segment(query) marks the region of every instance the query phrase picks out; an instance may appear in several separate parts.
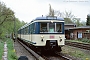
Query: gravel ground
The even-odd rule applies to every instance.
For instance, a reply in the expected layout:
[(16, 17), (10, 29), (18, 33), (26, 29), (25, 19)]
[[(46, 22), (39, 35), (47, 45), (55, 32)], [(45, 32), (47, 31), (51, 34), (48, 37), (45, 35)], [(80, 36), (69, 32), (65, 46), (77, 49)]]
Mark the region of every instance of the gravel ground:
[(24, 56), (28, 57), (29, 60), (36, 60), (35, 57), (32, 56), (23, 46), (16, 41), (14, 43), (14, 47), (17, 55), (19, 59), (20, 56)]

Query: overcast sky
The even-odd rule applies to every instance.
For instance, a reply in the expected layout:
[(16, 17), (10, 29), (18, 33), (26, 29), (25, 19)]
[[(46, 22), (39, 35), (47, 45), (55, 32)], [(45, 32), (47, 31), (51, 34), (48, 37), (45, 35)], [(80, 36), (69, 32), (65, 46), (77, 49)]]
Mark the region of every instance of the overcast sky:
[(86, 21), (87, 14), (90, 14), (90, 0), (0, 0), (0, 1), (5, 3), (6, 6), (10, 8), (15, 12), (15, 16), (20, 20), (22, 21), (22, 20), (26, 22), (30, 22), (31, 20), (36, 18), (36, 17), (44, 15), (44, 16), (48, 14), (49, 10), (49, 4), (51, 4), (52, 8), (55, 10), (59, 10), (61, 12), (65, 12), (65, 9), (67, 11), (71, 11), (73, 15), (74, 14), (77, 18), (81, 18), (82, 21)]

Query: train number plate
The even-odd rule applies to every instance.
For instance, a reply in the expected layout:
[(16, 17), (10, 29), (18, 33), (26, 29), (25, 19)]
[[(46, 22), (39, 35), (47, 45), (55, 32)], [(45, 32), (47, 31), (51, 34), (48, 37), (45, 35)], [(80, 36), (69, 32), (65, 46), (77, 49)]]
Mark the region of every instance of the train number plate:
[(54, 37), (55, 36), (50, 36), (50, 39), (53, 39)]

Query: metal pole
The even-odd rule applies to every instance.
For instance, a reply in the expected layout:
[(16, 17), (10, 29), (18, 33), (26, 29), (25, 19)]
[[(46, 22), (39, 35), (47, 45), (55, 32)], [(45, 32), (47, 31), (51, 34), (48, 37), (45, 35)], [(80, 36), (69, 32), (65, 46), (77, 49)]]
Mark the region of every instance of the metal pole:
[(13, 29), (14, 33), (14, 37), (13, 35), (14, 41), (15, 43), (16, 37), (16, 24), (15, 17), (11, 15), (12, 19), (13, 17), (14, 23), (14, 29), (13, 27), (14, 31)]
[[(13, 17), (14, 21), (14, 35), (16, 41), (16, 24), (15, 17)], [(15, 42), (15, 41), (14, 40), (14, 42)]]

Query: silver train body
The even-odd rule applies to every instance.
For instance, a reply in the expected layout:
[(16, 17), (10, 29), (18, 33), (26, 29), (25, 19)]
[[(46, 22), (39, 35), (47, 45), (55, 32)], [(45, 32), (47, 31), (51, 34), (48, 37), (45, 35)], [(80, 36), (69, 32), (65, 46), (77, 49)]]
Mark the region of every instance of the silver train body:
[(50, 50), (57, 51), (61, 51), (61, 48), (64, 44), (65, 46), (65, 41), (64, 26), (64, 19), (59, 17), (53, 17), (48, 16), (44, 17), (37, 17), (37, 18), (33, 20), (29, 23), (21, 27), (18, 31), (18, 38), (26, 42), (32, 46), (34, 46), (36, 48), (44, 50)]

